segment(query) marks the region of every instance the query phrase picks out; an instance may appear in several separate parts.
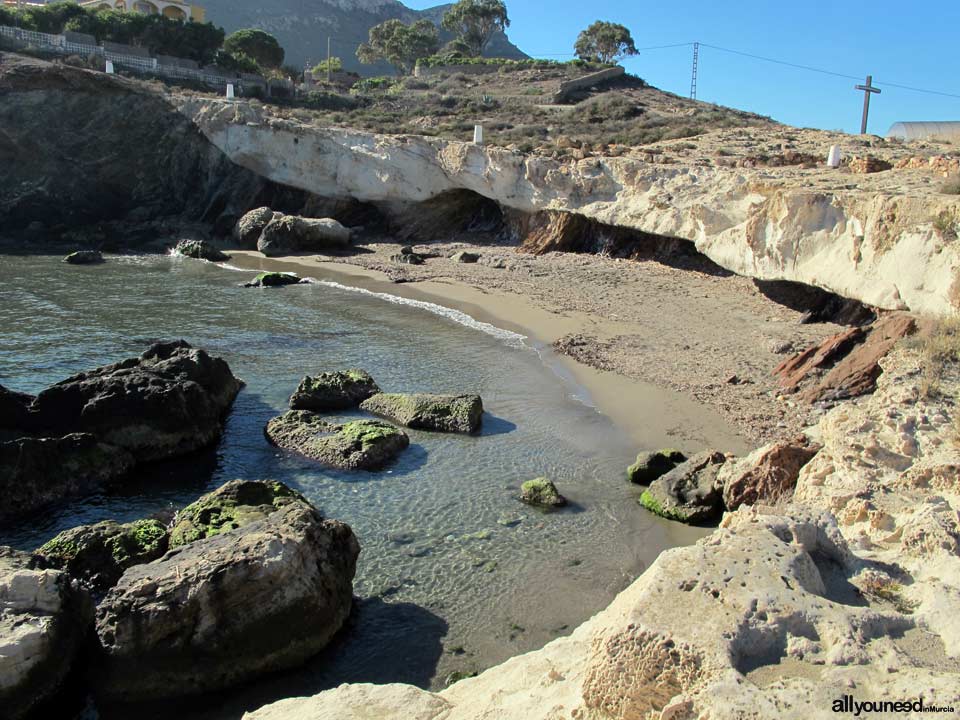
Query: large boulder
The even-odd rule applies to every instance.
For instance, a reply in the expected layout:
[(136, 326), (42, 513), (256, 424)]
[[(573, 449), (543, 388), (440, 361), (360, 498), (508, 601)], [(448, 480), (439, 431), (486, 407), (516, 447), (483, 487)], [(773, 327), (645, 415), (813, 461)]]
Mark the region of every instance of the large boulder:
[(298, 216), (276, 214), (263, 229), (257, 243), (257, 250), (268, 256), (275, 256), (299, 252), (313, 252), (345, 249), (350, 243), (351, 231), (335, 220), (328, 218), (306, 218)]
[[(160, 560), (129, 568), (97, 607), (96, 628), (101, 650), (96, 682), (98, 694), (112, 700), (135, 701), (201, 693), (241, 684), (261, 675), (299, 665), (325, 647), (350, 614), (353, 580), (359, 546), (349, 526), (324, 518), (297, 493), (280, 494), (270, 487), (251, 489), (246, 481), (234, 481), (199, 501), (209, 516), (218, 505), (233, 509), (236, 524), (168, 551)], [(256, 505), (249, 516), (236, 511), (249, 493)]]
[(104, 592), (115, 584), (127, 568), (154, 560), (162, 556), (168, 548), (169, 532), (163, 523), (155, 519), (144, 519), (124, 524), (108, 520), (63, 531), (35, 551), (34, 556), (40, 566), (64, 570), (71, 576), (98, 593)]
[(631, 483), (647, 485), (668, 472), (687, 459), (683, 453), (674, 449), (662, 449), (656, 451), (642, 452), (638, 454), (636, 460), (627, 470), (627, 477)]
[(184, 454), (213, 443), (220, 438), (222, 420), (242, 386), (225, 361), (213, 357), (181, 340), (155, 344), (140, 356), (73, 376), (42, 391), (29, 407), (35, 419), (33, 428), (45, 435), (61, 435), (73, 432), (83, 432), (95, 435), (99, 441), (127, 450), (139, 461), (167, 458)]
[(566, 498), (560, 494), (554, 483), (544, 476), (523, 482), (521, 488), (520, 500), (526, 504), (546, 508), (552, 508), (561, 507), (567, 504)]
[(203, 240), (196, 240), (186, 239), (178, 242), (174, 249), (176, 254), (191, 258), (207, 260), (213, 262), (222, 262), (230, 259), (230, 256), (224, 253), (209, 243)]
[(0, 524), (16, 519), (56, 501), (93, 492), (128, 473), (134, 465), (134, 457), (124, 449), (99, 442), (93, 435), (85, 433), (71, 433), (60, 437), (22, 437), (0, 443), (0, 498)]
[(375, 470), (381, 468), (392, 460), (409, 445), (409, 438), (405, 433), (390, 424), (373, 420), (360, 420), (339, 424), (329, 422), (313, 412), (302, 410), (291, 410), (268, 421), (265, 431), (267, 438), (279, 447), (294, 451), (331, 467), (348, 470)]
[(0, 431), (8, 431), (21, 432), (25, 430), (30, 422), (30, 408), (35, 396), (10, 390), (0, 384)]
[(479, 430), (482, 421), (483, 407), (481, 397), (475, 394), (453, 395), (423, 394), (397, 394), (379, 393), (362, 402), (360, 407), (369, 412), (392, 420), (410, 428), (448, 432), (473, 433)]
[(250, 211), (243, 215), (235, 226), (233, 234), (238, 246), (243, 249), (255, 249), (264, 227), (278, 214), (268, 207), (261, 207)]
[(290, 409), (300, 409), (321, 412), (353, 408), (371, 396), (381, 391), (373, 379), (367, 372), (357, 369), (344, 370), (346, 371), (325, 372), (315, 376), (305, 376), (289, 399)]
[(665, 518), (693, 524), (705, 523), (717, 519), (723, 510), (721, 489), (717, 480), (718, 474), (726, 459), (722, 453), (712, 450), (708, 450), (695, 455), (669, 472), (656, 479), (642, 495), (640, 499), (641, 506)]
[(745, 504), (752, 505), (759, 503), (773, 504), (792, 497), (801, 470), (822, 447), (802, 436), (793, 439), (778, 441), (759, 448), (743, 458), (727, 462), (718, 474), (718, 481), (722, 488), (724, 505), (727, 510), (734, 510)]
[(62, 571), (32, 569), (30, 555), (0, 546), (0, 715), (7, 720), (17, 720), (26, 716), (39, 705), (54, 696), (64, 682), (93, 623), (93, 609), (87, 594), (71, 582), (69, 576)]

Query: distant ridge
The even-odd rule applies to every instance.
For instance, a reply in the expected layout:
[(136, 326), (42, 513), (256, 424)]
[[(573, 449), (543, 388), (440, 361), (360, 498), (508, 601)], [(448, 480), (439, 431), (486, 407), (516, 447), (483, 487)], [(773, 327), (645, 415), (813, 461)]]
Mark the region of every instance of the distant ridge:
[[(363, 65), (356, 59), (355, 52), (358, 45), (367, 40), (369, 29), (378, 23), (395, 18), (407, 23), (426, 18), (438, 24), (450, 4), (442, 5), (420, 11), (412, 10), (396, 0), (269, 0), (265, 2), (250, 0), (204, 0), (208, 20), (230, 32), (245, 27), (260, 28), (276, 36), (286, 51), (286, 64), (302, 67), (308, 62), (312, 65), (325, 58), (328, 34), (332, 39), (332, 55), (342, 58), (345, 68), (368, 76), (393, 73), (393, 67), (387, 64)], [(499, 32), (492, 38), (485, 55), (521, 59), (529, 57)], [(448, 32), (441, 31), (442, 42), (453, 38)]]

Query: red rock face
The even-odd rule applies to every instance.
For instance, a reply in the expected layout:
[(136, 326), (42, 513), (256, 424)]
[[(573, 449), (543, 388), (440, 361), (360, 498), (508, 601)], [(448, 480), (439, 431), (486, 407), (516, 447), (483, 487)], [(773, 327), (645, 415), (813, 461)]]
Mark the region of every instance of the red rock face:
[(797, 438), (777, 442), (763, 450), (755, 460), (737, 467), (736, 471), (725, 479), (723, 493), (725, 507), (728, 511), (736, 509), (744, 504), (773, 503), (792, 495), (801, 469), (821, 448), (820, 444), (811, 443), (804, 435)]
[(879, 360), (885, 356), (899, 340), (914, 333), (917, 324), (912, 316), (901, 313), (894, 313), (881, 318), (867, 328), (851, 328), (829, 338), (819, 345), (811, 347), (780, 364), (773, 372), (786, 392), (800, 392), (800, 398), (806, 402), (844, 399), (859, 396), (873, 391), (881, 371)]

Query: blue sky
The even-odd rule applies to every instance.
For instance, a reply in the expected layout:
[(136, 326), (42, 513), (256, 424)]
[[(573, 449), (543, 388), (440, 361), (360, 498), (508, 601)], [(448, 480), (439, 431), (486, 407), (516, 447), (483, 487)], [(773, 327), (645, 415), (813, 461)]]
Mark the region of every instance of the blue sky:
[[(869, 72), (883, 92), (872, 97), (869, 132), (883, 135), (893, 122), (904, 120), (960, 120), (960, 42), (960, 4), (956, 0), (918, 3), (878, 1), (736, 2), (627, 2), (623, 0), (554, 0), (547, 4), (533, 0), (506, 0), (511, 23), (507, 35), (528, 54), (566, 59), (558, 53), (571, 53), (577, 33), (596, 19), (622, 23), (630, 29), (638, 48), (695, 41), (857, 77), (858, 81), (768, 63), (701, 46), (698, 91), (698, 99), (753, 111), (792, 125), (859, 132), (863, 94), (853, 89)], [(628, 70), (664, 90), (689, 95), (692, 47), (645, 51), (624, 63)], [(945, 97), (886, 86), (883, 81), (957, 95)], [(405, 4), (418, 9), (436, 5), (436, 0), (405, 0)]]

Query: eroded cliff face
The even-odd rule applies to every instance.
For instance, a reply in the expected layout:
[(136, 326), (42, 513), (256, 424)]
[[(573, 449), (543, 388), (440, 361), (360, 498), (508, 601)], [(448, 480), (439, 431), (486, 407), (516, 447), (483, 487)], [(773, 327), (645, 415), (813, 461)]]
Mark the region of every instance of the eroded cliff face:
[(766, 280), (789, 280), (814, 285), (883, 309), (903, 309), (940, 314), (952, 313), (960, 299), (960, 251), (934, 223), (939, 216), (960, 218), (960, 201), (950, 196), (857, 190), (814, 191), (779, 179), (771, 168), (735, 168), (653, 163), (625, 157), (591, 158), (577, 162), (561, 162), (496, 148), (415, 136), (386, 136), (341, 129), (316, 127), (268, 115), (263, 108), (243, 103), (183, 99), (179, 107), (231, 160), (269, 179), (323, 196), (349, 197), (386, 206), (423, 202), (452, 191), (468, 190), (497, 202), (505, 210), (531, 214), (541, 212), (575, 213), (603, 225), (692, 241), (699, 251), (731, 272)]

